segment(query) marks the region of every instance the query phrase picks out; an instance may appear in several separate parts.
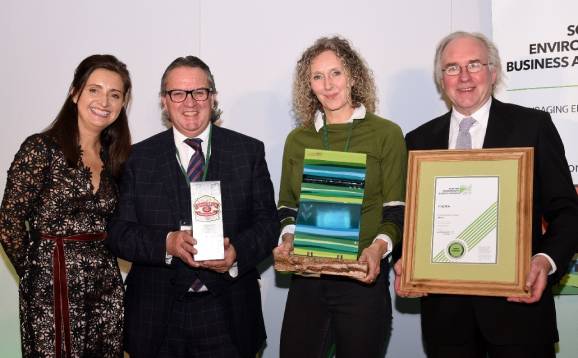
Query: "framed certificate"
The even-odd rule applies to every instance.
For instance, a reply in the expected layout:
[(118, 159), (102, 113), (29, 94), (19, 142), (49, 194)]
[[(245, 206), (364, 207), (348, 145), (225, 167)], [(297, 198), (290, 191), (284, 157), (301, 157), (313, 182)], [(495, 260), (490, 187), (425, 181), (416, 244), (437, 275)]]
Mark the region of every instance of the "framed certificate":
[(401, 289), (417, 292), (496, 296), (529, 296), (525, 289), (525, 279), (530, 267), (532, 231), (533, 148), (505, 148), (500, 149), (410, 151), (409, 158), (403, 247)]

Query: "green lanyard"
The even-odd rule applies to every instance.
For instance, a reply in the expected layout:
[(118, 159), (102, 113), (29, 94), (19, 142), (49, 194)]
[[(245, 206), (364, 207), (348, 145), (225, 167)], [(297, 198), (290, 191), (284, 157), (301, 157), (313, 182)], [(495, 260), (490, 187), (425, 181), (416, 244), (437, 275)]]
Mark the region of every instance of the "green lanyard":
[[(328, 129), (327, 128), (326, 117), (327, 116), (323, 115), (323, 145), (325, 150), (330, 150), (329, 139)], [(355, 121), (355, 119), (353, 119), (349, 127), (348, 133), (345, 145), (344, 152), (348, 152), (349, 150), (352, 133)]]
[[(202, 180), (203, 181), (207, 180), (206, 179), (207, 174), (210, 160), (211, 156), (211, 148), (212, 128), (212, 124), (208, 124), (210, 125), (209, 131), (207, 149), (207, 154), (205, 157), (205, 163), (203, 171)], [(181, 161), (178, 149), (176, 151), (176, 157), (179, 164), (180, 169), (186, 180), (189, 184), (190, 186), (190, 180), (187, 174)]]

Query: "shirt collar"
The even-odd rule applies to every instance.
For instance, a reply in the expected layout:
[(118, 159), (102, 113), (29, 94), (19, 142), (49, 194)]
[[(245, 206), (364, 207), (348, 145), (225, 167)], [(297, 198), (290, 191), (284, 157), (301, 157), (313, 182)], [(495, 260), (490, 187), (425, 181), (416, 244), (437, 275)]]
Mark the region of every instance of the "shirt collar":
[[(354, 121), (352, 120), (359, 119), (364, 119), (366, 115), (366, 109), (364, 105), (360, 104), (358, 107), (354, 108), (354, 110), (351, 116), (345, 123), (350, 123)], [(318, 133), (321, 128), (322, 128), (324, 124), (323, 117), (324, 113), (323, 112), (318, 110), (315, 115), (314, 123), (315, 129)]]
[[(174, 126), (173, 129), (174, 140), (177, 145), (184, 142), (188, 137), (183, 134), (177, 129)], [(210, 123), (199, 135), (194, 138), (200, 138), (203, 142), (201, 143), (205, 145), (208, 139), (210, 127), (212, 124)]]
[(473, 118), (480, 124), (485, 128), (487, 125), (489, 117), (489, 113), (492, 101), (492, 96), (476, 111), (468, 116), (461, 113), (453, 106), (452, 111), (451, 119), (455, 125), (459, 125), (460, 121), (464, 118), (469, 117)]

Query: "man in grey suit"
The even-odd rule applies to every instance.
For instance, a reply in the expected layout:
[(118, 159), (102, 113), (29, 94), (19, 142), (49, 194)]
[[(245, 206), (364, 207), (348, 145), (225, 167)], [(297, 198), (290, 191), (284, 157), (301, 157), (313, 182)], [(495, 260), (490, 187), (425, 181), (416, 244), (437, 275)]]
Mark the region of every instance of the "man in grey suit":
[[(132, 267), (126, 280), (125, 316), (125, 348), (132, 358), (149, 357), (254, 357), (264, 343), (265, 333), (256, 265), (268, 256), (275, 246), (279, 232), (273, 189), (266, 163), (263, 142), (215, 125), (220, 113), (217, 106), (215, 81), (208, 66), (196, 56), (179, 57), (169, 65), (162, 76), (160, 96), (163, 111), (173, 127), (135, 145), (125, 167), (120, 187), (120, 200), (116, 216), (109, 226), (108, 246), (118, 256), (132, 262)], [(195, 261), (195, 227), (190, 231), (182, 226), (191, 224), (191, 202), (189, 182), (204, 179), (221, 181), (222, 212), (225, 257), (221, 260)]]
[[(566, 271), (571, 258), (578, 248), (578, 200), (569, 171), (562, 142), (548, 113), (498, 101), (491, 95), (501, 76), (501, 65), (497, 47), (482, 34), (455, 32), (444, 38), (438, 46), (435, 61), (435, 76), (439, 90), (451, 104), (451, 111), (424, 124), (406, 135), (408, 150), (526, 147), (534, 147), (534, 181), (533, 196), (532, 255), (530, 272), (526, 279), (526, 285), (532, 294), (529, 298), (514, 297), (510, 298), (432, 294), (421, 298), (423, 336), (428, 357), (555, 357), (554, 343), (558, 341), (555, 310), (551, 287)], [(411, 292), (400, 291), (399, 276), (401, 272), (401, 260), (395, 264), (396, 278), (396, 292), (401, 296), (416, 296)], [(548, 224), (546, 231), (542, 232), (542, 218)]]

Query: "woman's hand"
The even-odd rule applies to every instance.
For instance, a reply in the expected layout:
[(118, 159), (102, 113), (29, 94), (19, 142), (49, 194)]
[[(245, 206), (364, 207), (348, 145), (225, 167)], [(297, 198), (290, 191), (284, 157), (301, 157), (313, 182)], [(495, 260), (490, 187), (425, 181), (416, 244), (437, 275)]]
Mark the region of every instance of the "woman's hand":
[(282, 241), (277, 247), (273, 249), (273, 253), (275, 260), (279, 257), (285, 257), (289, 256), (292, 252), (293, 250), (293, 246), (294, 234), (289, 233), (285, 233), (282, 237)]
[(371, 245), (363, 250), (358, 262), (364, 262), (368, 264), (368, 270), (367, 275), (363, 278), (358, 280), (366, 284), (370, 284), (374, 282), (380, 273), (380, 266), (381, 260), (383, 256), (387, 251), (388, 247), (388, 243), (386, 241), (377, 239)]

